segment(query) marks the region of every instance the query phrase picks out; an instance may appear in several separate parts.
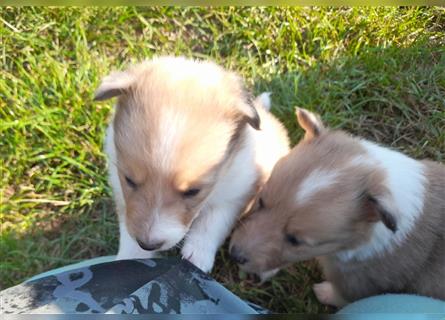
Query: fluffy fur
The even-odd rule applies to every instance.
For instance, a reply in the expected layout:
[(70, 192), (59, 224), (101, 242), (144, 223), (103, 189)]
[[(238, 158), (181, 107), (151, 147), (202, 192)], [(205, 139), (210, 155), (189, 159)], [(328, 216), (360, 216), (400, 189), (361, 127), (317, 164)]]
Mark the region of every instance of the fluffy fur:
[(238, 77), (211, 62), (201, 62), (183, 58), (161, 57), (131, 67), (125, 71), (113, 73), (104, 79), (96, 93), (96, 99), (101, 100), (118, 97), (113, 119), (107, 130), (105, 149), (109, 162), (109, 180), (113, 190), (120, 226), (120, 244), (117, 259), (152, 257), (154, 252), (167, 250), (177, 245), (183, 239), (182, 255), (204, 271), (210, 271), (213, 265), (215, 253), (230, 231), (238, 216), (248, 205), (261, 182), (265, 181), (277, 160), (288, 152), (289, 143), (284, 128), (266, 109), (270, 107), (268, 94), (264, 94), (252, 102)]
[(262, 275), (272, 274), (276, 269), (297, 261), (318, 257), (327, 280), (313, 287), (321, 303), (339, 306), (364, 297), (384, 293), (412, 293), (445, 299), (445, 234), (445, 167), (441, 164), (429, 161), (417, 161), (403, 154), (342, 132), (330, 130), (324, 127), (318, 116), (302, 109), (297, 109), (298, 122), (306, 131), (304, 139), (286, 156), (277, 163), (269, 179), (260, 192), (252, 211), (234, 232), (231, 241), (231, 253), (240, 264), (242, 269)]

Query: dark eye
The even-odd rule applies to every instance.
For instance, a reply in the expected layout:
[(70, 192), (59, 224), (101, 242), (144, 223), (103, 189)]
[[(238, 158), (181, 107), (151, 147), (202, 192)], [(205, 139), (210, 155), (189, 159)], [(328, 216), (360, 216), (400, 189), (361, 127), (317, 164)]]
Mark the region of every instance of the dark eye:
[(188, 198), (196, 196), (200, 191), (200, 189), (194, 188), (190, 189), (189, 189), (183, 192), (182, 193), (183, 196)]
[(294, 235), (288, 234), (285, 237), (286, 241), (294, 246), (300, 245), (301, 243), (301, 241), (297, 239)]
[(259, 205), (259, 209), (263, 209), (265, 207), (264, 204), (263, 199), (261, 198), (259, 198), (258, 205)]
[(130, 177), (125, 176), (125, 179), (129, 187), (132, 187), (130, 188), (134, 189), (138, 186), (137, 185), (134, 181), (129, 178)]

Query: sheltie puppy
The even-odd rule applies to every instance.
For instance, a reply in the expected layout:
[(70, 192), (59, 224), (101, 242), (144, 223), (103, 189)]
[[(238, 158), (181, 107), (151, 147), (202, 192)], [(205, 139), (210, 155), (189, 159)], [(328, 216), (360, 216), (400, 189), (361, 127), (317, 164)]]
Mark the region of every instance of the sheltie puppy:
[(292, 263), (317, 257), (321, 265), (326, 281), (313, 287), (320, 302), (339, 307), (361, 298), (384, 293), (412, 293), (445, 300), (445, 165), (436, 162), (415, 160), (401, 153), (360, 138), (349, 135), (342, 131), (325, 128), (317, 115), (303, 109), (297, 109), (298, 122), (305, 131), (305, 137), (288, 155), (279, 160), (257, 198), (253, 208), (235, 231), (231, 240), (230, 253), (243, 269), (267, 277), (272, 275), (280, 268)]
[(120, 231), (120, 243), (117, 259), (145, 258), (152, 257), (154, 252), (168, 250), (184, 240), (181, 252), (184, 257), (206, 272), (212, 269), (216, 252), (230, 232), (239, 215), (247, 208), (258, 188), (267, 178), (277, 160), (288, 152), (289, 144), (286, 132), (282, 126), (267, 110), (270, 106), (269, 96), (265, 93), (255, 100), (251, 99), (238, 76), (211, 62), (193, 60), (180, 57), (160, 57), (133, 66), (122, 72), (115, 72), (104, 78), (96, 92), (95, 100), (103, 100), (118, 96), (113, 119), (108, 128), (105, 146), (109, 168), (109, 179), (113, 192), (119, 219)]

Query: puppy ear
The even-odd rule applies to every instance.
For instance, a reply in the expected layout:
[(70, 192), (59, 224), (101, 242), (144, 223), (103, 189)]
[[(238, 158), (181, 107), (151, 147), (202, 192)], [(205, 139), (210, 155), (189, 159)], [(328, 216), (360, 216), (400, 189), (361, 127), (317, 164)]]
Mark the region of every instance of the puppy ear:
[(240, 102), (239, 107), (245, 118), (248, 124), (257, 130), (260, 130), (260, 118), (255, 106), (254, 102), (252, 98), (249, 94), (245, 93), (241, 103)]
[(257, 108), (262, 108), (267, 111), (270, 111), (271, 109), (271, 93), (269, 92), (264, 92), (257, 96), (253, 102), (254, 106)]
[(113, 97), (118, 96), (128, 90), (135, 80), (134, 75), (128, 72), (114, 72), (104, 78), (101, 83), (97, 90), (96, 89), (94, 100), (96, 101), (100, 101), (109, 99)]
[(314, 138), (320, 135), (324, 129), (323, 123), (318, 115), (307, 110), (302, 108), (297, 107), (296, 110), (297, 120), (299, 124), (305, 131), (305, 139), (309, 140)]
[(390, 230), (394, 233), (397, 231), (397, 222), (393, 214), (383, 206), (381, 202), (371, 195), (367, 194), (365, 197), (365, 216), (367, 221), (374, 223), (380, 221)]

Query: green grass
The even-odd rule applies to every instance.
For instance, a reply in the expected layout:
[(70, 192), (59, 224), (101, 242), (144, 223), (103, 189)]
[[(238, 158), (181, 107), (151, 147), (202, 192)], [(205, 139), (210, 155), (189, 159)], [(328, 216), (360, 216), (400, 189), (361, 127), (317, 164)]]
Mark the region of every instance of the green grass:
[[(426, 8), (213, 8), (4, 8), (0, 10), (0, 23), (2, 76), (0, 80), (1, 232), (1, 288), (8, 287), (42, 271), (100, 255), (114, 254), (117, 249), (118, 229), (106, 177), (105, 159), (102, 150), (104, 130), (113, 102), (97, 103), (92, 102), (93, 93), (101, 78), (112, 70), (154, 55), (173, 54), (212, 59), (240, 73), (255, 93), (265, 90), (273, 92), (273, 111), (286, 125), (294, 144), (303, 134), (295, 122), (293, 110), (296, 105), (320, 112), (326, 123), (386, 144), (416, 157), (445, 161), (445, 9), (436, 7)], [(333, 311), (318, 304), (310, 286), (322, 277), (314, 261), (293, 265), (266, 284), (259, 285), (240, 273), (228, 257), (226, 249), (218, 255), (213, 276), (240, 296), (278, 312), (326, 312)]]

